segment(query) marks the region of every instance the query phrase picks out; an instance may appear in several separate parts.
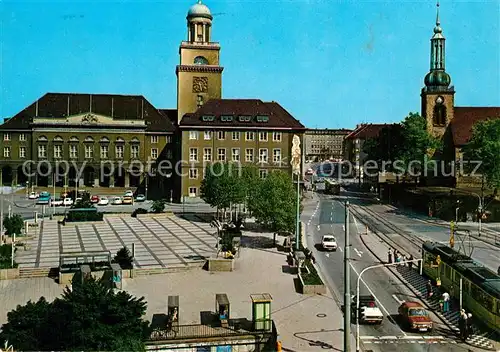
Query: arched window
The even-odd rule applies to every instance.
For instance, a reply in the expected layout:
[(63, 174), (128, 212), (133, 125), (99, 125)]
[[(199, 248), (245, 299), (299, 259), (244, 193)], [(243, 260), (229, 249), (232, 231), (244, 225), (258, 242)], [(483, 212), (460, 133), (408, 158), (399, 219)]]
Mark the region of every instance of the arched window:
[(438, 104), (434, 107), (433, 118), (433, 124), (436, 126), (445, 126), (446, 124), (446, 108), (444, 105)]
[(196, 56), (194, 60), (194, 64), (199, 65), (208, 65), (209, 63), (207, 59), (205, 57), (201, 56)]

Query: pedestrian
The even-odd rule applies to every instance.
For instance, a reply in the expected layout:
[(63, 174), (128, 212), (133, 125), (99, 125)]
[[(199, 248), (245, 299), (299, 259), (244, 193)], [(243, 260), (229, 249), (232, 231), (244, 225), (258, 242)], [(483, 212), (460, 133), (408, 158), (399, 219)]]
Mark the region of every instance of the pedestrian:
[(473, 332), (473, 327), (472, 314), (470, 313), (468, 313), (467, 318), (467, 325), (466, 338), (472, 338)]
[(441, 313), (442, 312), (444, 312), (444, 300), (442, 296), (439, 300), (439, 305)]
[(464, 341), (466, 340), (467, 334), (467, 314), (466, 314), (464, 309), (462, 309), (460, 313), (459, 321), (460, 339), (462, 339)]
[(449, 311), (450, 297), (449, 293), (446, 291), (442, 294), (443, 304), (443, 312), (447, 312)]
[(432, 285), (431, 280), (428, 280), (427, 284), (426, 282), (426, 292), (427, 290), (426, 294), (428, 300), (429, 299), (431, 298), (433, 294), (432, 289)]
[(413, 255), (411, 253), (408, 259), (409, 261), (408, 266), (410, 271), (412, 270), (413, 262), (412, 262), (414, 259)]
[(390, 248), (389, 247), (388, 254), (388, 263), (391, 264), (392, 262), (392, 253)]

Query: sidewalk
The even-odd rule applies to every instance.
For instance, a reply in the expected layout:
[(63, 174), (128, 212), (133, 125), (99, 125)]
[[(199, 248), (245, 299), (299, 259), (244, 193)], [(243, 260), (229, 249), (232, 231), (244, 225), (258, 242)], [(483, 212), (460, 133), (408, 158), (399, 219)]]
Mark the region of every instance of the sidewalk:
[[(448, 325), (457, 333), (457, 342), (458, 340), (458, 331), (459, 305), (456, 297), (452, 297), (452, 301), (450, 305), (450, 311), (445, 313), (440, 313), (439, 300), (441, 294), (437, 287), (433, 287), (433, 296), (429, 299), (426, 298), (426, 288), (427, 278), (419, 274), (418, 266), (413, 266), (412, 271), (406, 266), (396, 266), (398, 267), (385, 268), (401, 279), (431, 310), (435, 314)], [(474, 333), (471, 338), (466, 342), (469, 346), (478, 348), (482, 350), (495, 350), (500, 348), (500, 343), (489, 340), (488, 336), (491, 332), (481, 330), (477, 327), (474, 327)], [(366, 235), (360, 235), (363, 242), (370, 251), (384, 264), (387, 259), (387, 245), (381, 243), (377, 236), (371, 232)]]

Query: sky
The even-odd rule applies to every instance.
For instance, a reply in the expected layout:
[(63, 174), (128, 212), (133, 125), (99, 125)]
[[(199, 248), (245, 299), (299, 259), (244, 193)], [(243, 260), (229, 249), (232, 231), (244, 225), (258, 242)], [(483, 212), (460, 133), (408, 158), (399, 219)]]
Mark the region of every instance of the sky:
[[(420, 112), (420, 92), (425, 74), (429, 71), (430, 43), (436, 16), (436, 1), (417, 1), (395, 0), (390, 1), (282, 0), (203, 0), (214, 15), (212, 39), (221, 43), (221, 63), (224, 67), (223, 78), (223, 98), (257, 98), (267, 101), (277, 101), (308, 128), (353, 128), (360, 123), (388, 123), (401, 121), (410, 112)], [(2, 0), (0, 4), (0, 50), (1, 54), (0, 91), (0, 118), (11, 117), (48, 92), (100, 93), (144, 95), (156, 108), (176, 108), (176, 82), (175, 67), (179, 62), (178, 46), (187, 37), (186, 13), (195, 0), (149, 1), (44, 1)], [(500, 0), (478, 1), (441, 1), (440, 12), (441, 24), (446, 40), (446, 68), (456, 89), (455, 106), (500, 106)]]

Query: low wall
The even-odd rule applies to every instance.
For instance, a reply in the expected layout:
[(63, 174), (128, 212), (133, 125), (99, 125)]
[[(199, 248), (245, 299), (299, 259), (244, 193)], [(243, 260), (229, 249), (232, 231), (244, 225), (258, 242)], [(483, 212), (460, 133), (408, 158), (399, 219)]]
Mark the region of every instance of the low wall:
[(19, 277), (19, 268), (11, 268), (9, 269), (0, 269), (0, 280), (5, 280), (18, 279)]
[(211, 272), (229, 272), (233, 271), (234, 267), (234, 260), (232, 259), (216, 258), (212, 258), (208, 259), (208, 271)]
[(308, 285), (304, 284), (304, 282), (299, 272), (298, 276), (301, 288), (303, 294), (325, 294), (327, 293), (325, 285)]
[[(224, 338), (210, 338), (205, 340), (213, 340), (211, 341), (199, 341), (203, 339), (198, 339), (198, 341), (191, 341), (187, 342), (173, 341), (170, 343), (161, 342), (157, 343), (146, 343), (146, 351), (180, 352), (197, 352), (203, 350), (211, 351), (220, 350), (216, 347), (230, 346), (230, 349), (224, 349), (224, 351), (241, 352), (253, 352), (262, 350), (262, 346), (256, 346), (260, 343), (254, 338), (248, 338), (242, 339), (226, 337)], [(260, 344), (264, 345), (268, 341), (261, 341)]]

